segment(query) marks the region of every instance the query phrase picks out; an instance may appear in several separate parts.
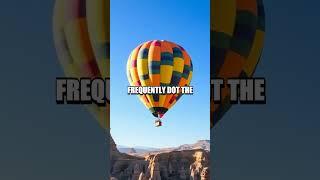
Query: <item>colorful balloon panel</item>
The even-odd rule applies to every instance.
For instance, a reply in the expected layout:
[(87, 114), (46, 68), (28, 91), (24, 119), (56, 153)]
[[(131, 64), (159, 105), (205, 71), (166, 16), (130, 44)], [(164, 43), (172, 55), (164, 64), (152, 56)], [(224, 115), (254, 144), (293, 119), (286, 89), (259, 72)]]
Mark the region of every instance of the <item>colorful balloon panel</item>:
[[(180, 46), (172, 42), (160, 40), (152, 40), (144, 43), (135, 48), (130, 55), (127, 62), (127, 74), (128, 80), (131, 86), (189, 86), (192, 78), (193, 65), (190, 57), (186, 51)], [(181, 96), (181, 94), (169, 94), (165, 95), (157, 94), (151, 95), (138, 95), (143, 104), (148, 108), (155, 117), (162, 117), (178, 100)]]
[[(263, 47), (265, 28), (265, 17), (264, 8), (262, 0), (211, 0), (211, 75), (211, 79), (218, 78), (222, 78), (224, 79), (242, 77), (240, 78), (252, 77), (253, 74), (260, 59)], [(219, 104), (215, 104), (211, 96), (211, 128), (215, 125), (231, 107), (230, 100), (230, 93), (225, 87), (222, 91), (222, 102)]]
[[(109, 0), (56, 0), (55, 4), (53, 20), (53, 29), (54, 41), (59, 61), (63, 69), (66, 76), (78, 78), (88, 77), (92, 78), (99, 77), (109, 79), (110, 63), (109, 53), (110, 55), (109, 40), (110, 30), (109, 23), (110, 15)], [(107, 93), (108, 103), (106, 107), (100, 107), (94, 104), (87, 106), (89, 110), (95, 117), (103, 128), (108, 129), (110, 122), (109, 115), (110, 107), (109, 93)], [(107, 87), (108, 90), (111, 87)]]

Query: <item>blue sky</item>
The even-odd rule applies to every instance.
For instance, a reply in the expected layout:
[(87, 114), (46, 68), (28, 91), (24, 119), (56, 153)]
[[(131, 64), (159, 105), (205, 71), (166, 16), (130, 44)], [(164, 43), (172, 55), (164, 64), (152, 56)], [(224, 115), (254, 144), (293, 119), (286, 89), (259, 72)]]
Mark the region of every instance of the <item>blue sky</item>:
[[(210, 34), (209, 30), (210, 26), (210, 20), (209, 1), (179, 1), (161, 0), (151, 1), (143, 0), (139, 2), (132, 0), (125, 3), (118, 1), (111, 1), (111, 67), (111, 99), (113, 99), (111, 109), (111, 133), (117, 144), (132, 146), (142, 146), (163, 147), (176, 146), (187, 143), (193, 143), (198, 140), (203, 139), (210, 139), (209, 118), (210, 118), (209, 111), (209, 88)], [(160, 128), (155, 128), (153, 123), (155, 119), (147, 109), (142, 104), (136, 96), (131, 96), (127, 95), (127, 89), (128, 83), (126, 75), (126, 67), (127, 59), (131, 51), (138, 45), (143, 42), (154, 39), (167, 40), (174, 42), (184, 47), (191, 57), (194, 65), (194, 75), (191, 84), (194, 88), (195, 93), (191, 96), (185, 95), (177, 102), (175, 106), (166, 113), (163, 120), (164, 126)]]

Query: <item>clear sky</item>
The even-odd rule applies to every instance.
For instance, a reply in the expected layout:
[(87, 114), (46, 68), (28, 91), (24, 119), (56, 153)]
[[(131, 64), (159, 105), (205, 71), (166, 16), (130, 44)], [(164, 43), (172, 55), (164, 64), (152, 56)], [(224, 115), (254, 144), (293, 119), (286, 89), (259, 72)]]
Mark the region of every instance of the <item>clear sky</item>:
[[(142, 146), (163, 147), (176, 146), (187, 143), (192, 143), (202, 139), (210, 139), (210, 119), (209, 91), (210, 55), (210, 19), (209, 0), (200, 1), (186, 1), (156, 0), (152, 1), (144, 0), (139, 1), (133, 0), (124, 2), (122, 1), (111, 1), (111, 8), (111, 100), (111, 133), (117, 144), (132, 146)], [(185, 48), (191, 57), (194, 66), (193, 77), (191, 84), (194, 88), (195, 93), (191, 96), (184, 95), (165, 115), (163, 122), (164, 127), (158, 128), (154, 127), (154, 118), (150, 112), (144, 106), (136, 96), (132, 96), (127, 95), (127, 89), (128, 83), (126, 73), (126, 67), (127, 59), (131, 51), (138, 45), (143, 42), (154, 39), (167, 40), (174, 42)]]

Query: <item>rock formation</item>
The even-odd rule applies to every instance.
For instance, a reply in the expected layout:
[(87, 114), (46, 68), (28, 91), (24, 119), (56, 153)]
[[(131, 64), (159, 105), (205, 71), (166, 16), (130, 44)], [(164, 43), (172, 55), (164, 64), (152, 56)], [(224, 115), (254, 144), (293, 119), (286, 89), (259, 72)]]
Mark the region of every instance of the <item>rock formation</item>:
[(110, 170), (113, 180), (210, 180), (209, 166), (210, 167), (209, 159), (210, 159), (208, 151), (202, 149), (192, 150), (175, 151), (148, 155), (144, 158), (133, 156), (127, 154), (121, 153), (117, 150), (116, 145), (111, 137), (111, 161), (111, 170)]
[(207, 173), (209, 166), (209, 161), (208, 154), (207, 154), (202, 151), (198, 151), (192, 156), (195, 158), (195, 162), (191, 164), (190, 169), (190, 179), (193, 180), (199, 180), (206, 179), (207, 175), (208, 176), (210, 175)]

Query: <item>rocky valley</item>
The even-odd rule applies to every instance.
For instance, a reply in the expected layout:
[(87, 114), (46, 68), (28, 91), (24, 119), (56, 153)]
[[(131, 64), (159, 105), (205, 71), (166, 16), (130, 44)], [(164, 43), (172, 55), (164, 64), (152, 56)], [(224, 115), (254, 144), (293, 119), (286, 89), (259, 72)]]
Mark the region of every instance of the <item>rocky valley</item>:
[(110, 169), (112, 180), (210, 180), (210, 153), (206, 142), (202, 141), (198, 141), (195, 146), (193, 145), (184, 145), (177, 148), (168, 148), (160, 150), (145, 152), (138, 156), (133, 154), (138, 153), (133, 149), (129, 149), (131, 155), (120, 152), (117, 147), (111, 136), (111, 169)]

